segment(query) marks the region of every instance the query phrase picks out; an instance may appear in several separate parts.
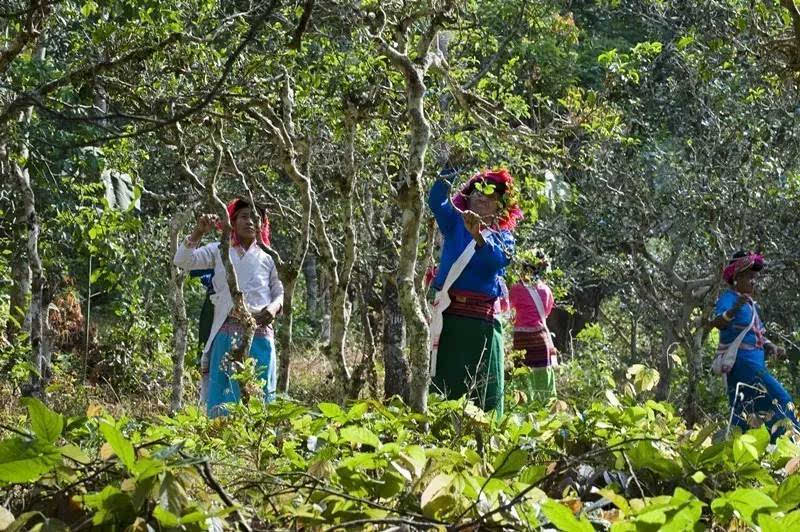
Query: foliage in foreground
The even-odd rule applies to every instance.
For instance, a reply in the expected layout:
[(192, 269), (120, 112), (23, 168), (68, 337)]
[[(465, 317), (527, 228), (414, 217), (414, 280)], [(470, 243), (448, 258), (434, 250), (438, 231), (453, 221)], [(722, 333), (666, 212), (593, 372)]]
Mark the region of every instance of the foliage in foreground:
[(359, 401), (346, 408), (327, 402), (313, 408), (282, 399), (266, 407), (254, 399), (248, 406), (237, 406), (228, 418), (209, 420), (192, 406), (173, 417), (150, 420), (111, 417), (98, 406), (91, 406), (83, 417), (66, 417), (53, 412), (35, 399), (24, 399), (29, 415), (0, 444), (0, 485), (10, 508), (0, 508), (0, 530), (56, 530), (114, 526), (121, 530), (203, 530), (237, 526), (242, 529), (361, 527), (407, 524), (432, 528), (470, 529), (476, 525), (518, 530), (549, 524), (563, 531), (689, 530), (729, 526), (759, 527), (763, 531), (796, 529), (800, 524), (800, 474), (800, 447), (785, 436), (772, 446), (764, 427), (718, 442), (719, 425), (688, 430), (669, 405), (608, 393), (605, 400), (579, 410), (560, 401), (544, 410), (514, 404), (509, 415), (497, 421), (464, 401), (433, 401), (428, 416), (412, 413), (400, 402)]

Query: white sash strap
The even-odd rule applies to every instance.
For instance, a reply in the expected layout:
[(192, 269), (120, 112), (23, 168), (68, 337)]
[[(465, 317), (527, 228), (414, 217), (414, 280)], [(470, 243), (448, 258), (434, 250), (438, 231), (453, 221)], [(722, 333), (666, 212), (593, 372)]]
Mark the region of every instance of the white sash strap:
[(553, 353), (554, 347), (551, 334), (547, 325), (547, 315), (544, 308), (544, 304), (535, 286), (533, 287), (525, 285), (536, 307), (542, 323), (542, 327), (545, 333), (545, 342), (547, 349), (549, 358), (552, 366), (557, 366), (557, 359)]
[(717, 354), (712, 363), (712, 370), (715, 374), (724, 376), (727, 384), (726, 376), (722, 370), (725, 366), (732, 368), (736, 361), (738, 351), (746, 335), (754, 326), (756, 319), (756, 309), (753, 303), (751, 320), (749, 325), (739, 333), (735, 340), (726, 346), (723, 343), (720, 347), (723, 351), (718, 350)]
[[(430, 340), (429, 350), (430, 352), (430, 374), (432, 378), (436, 375), (437, 355), (441, 333), (443, 326), (443, 313), (449, 306), (451, 302), (449, 295), (449, 290), (454, 282), (458, 279), (475, 253), (476, 241), (473, 239), (466, 247), (451, 267), (444, 282), (441, 290), (436, 291), (431, 309)], [(490, 233), (490, 229), (485, 229), (481, 233), (485, 240)]]

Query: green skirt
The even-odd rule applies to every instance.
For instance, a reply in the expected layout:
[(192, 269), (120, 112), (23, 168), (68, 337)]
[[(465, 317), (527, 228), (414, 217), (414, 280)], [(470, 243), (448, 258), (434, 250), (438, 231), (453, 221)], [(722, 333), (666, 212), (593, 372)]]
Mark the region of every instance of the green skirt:
[(529, 368), (527, 372), (521, 376), (521, 386), (517, 388), (524, 391), (529, 400), (536, 400), (546, 402), (557, 396), (556, 391), (555, 372), (553, 367), (532, 368)]
[(494, 409), (499, 416), (503, 414), (504, 370), (502, 325), (496, 320), (492, 323), (477, 319), (444, 314), (443, 319), (443, 326), (437, 355), (436, 376), (432, 378), (431, 391), (443, 395), (448, 399), (457, 399), (470, 392), (470, 398), (485, 411)]

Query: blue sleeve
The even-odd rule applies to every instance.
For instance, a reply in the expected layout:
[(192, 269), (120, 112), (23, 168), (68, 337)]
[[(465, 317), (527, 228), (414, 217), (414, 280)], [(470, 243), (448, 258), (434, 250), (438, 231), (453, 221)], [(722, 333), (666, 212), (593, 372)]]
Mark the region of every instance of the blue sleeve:
[(455, 225), (460, 220), (460, 216), (449, 200), (450, 184), (444, 180), (438, 178), (430, 190), (428, 198), (428, 205), (431, 210), (442, 233), (445, 234), (452, 232)]
[(513, 256), (515, 247), (515, 242), (512, 234), (508, 231), (504, 231), (492, 232), (485, 240), (486, 243), (481, 247), (476, 249), (476, 256), (483, 262), (490, 265), (493, 269), (500, 269), (509, 265)]
[(715, 308), (715, 312), (714, 314), (716, 318), (732, 308), (736, 301), (737, 297), (735, 293), (731, 291), (727, 291), (720, 295), (716, 303)]

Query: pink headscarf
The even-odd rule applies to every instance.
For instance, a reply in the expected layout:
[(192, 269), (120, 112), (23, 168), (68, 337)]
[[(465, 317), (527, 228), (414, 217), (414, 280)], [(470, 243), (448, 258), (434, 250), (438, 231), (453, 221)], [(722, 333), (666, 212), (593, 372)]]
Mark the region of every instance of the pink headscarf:
[[(233, 226), (237, 212), (243, 208), (247, 208), (251, 207), (248, 202), (240, 198), (236, 198), (229, 203), (226, 208), (228, 213), (229, 221)], [(261, 225), (261, 229), (260, 238), (266, 246), (270, 246), (270, 230), (268, 217), (264, 214)], [(234, 247), (241, 245), (234, 229), (231, 232), (231, 242)], [(221, 224), (218, 224), (218, 229), (221, 229)], [(257, 208), (258, 213), (263, 211)]]
[(502, 215), (497, 225), (499, 229), (514, 231), (518, 220), (523, 217), (522, 211), (515, 200), (513, 178), (507, 169), (503, 168), (493, 170), (485, 170), (474, 175), (470, 179), (452, 198), (453, 205), (462, 211), (468, 209), (468, 196), (473, 190), (477, 182), (487, 182), (498, 185), (498, 190), (503, 198), (507, 198), (512, 203), (509, 205), (503, 204), (501, 208)]
[(761, 270), (764, 266), (764, 260), (762, 255), (752, 252), (748, 252), (746, 255), (732, 259), (724, 269), (723, 272), (723, 278), (727, 283), (733, 285), (736, 275), (751, 268), (757, 271)]

